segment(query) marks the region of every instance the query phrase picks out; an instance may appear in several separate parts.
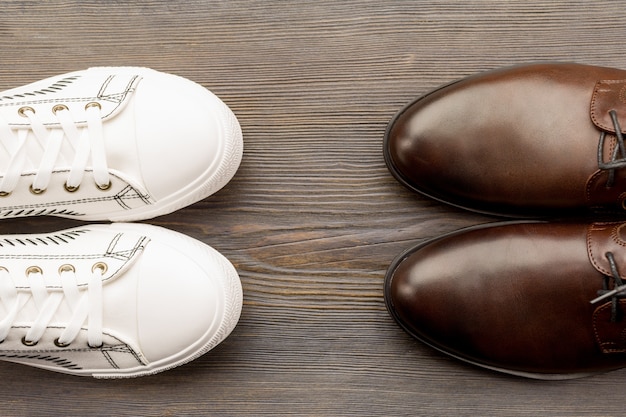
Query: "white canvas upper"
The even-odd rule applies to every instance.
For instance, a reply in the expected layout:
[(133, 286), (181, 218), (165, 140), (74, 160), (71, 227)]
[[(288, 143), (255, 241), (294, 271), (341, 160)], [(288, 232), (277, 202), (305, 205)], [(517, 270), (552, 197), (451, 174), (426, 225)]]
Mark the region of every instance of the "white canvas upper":
[(205, 244), (182, 234), (158, 227), (142, 224), (113, 223), (106, 225), (90, 225), (48, 234), (14, 235), (0, 236), (0, 336), (0, 359), (76, 375), (89, 375), (100, 378), (134, 377), (156, 373), (192, 360), (220, 343), (233, 329), (238, 321), (242, 305), (241, 283), (232, 264), (218, 252)]
[(218, 98), (205, 88), (185, 78), (145, 68), (123, 67), (97, 67), (49, 78), (0, 93), (0, 218), (39, 215), (52, 215), (85, 220), (131, 221), (163, 215), (203, 199), (223, 187), (234, 175), (241, 161), (243, 146), (241, 129), (232, 111)]

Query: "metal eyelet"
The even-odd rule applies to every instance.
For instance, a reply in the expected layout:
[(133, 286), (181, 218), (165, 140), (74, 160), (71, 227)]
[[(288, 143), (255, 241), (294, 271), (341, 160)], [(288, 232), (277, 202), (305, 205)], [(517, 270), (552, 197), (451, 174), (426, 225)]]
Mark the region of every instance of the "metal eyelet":
[(28, 117), (26, 114), (26, 112), (32, 112), (34, 115), (35, 113), (35, 109), (29, 106), (23, 106), (18, 109), (18, 114), (23, 117)]
[(85, 110), (86, 110), (90, 108), (96, 108), (101, 109), (101, 107), (100, 103), (96, 102), (90, 102), (85, 105)]
[(68, 192), (72, 193), (77, 191), (79, 188), (79, 186), (69, 186), (66, 182), (64, 185), (64, 189)]
[(54, 341), (55, 346), (59, 347), (60, 348), (64, 348), (70, 346), (71, 343), (61, 343), (59, 342), (59, 338), (56, 338)]
[(107, 272), (108, 268), (107, 264), (103, 262), (96, 262), (92, 267), (92, 272), (96, 272), (96, 270), (100, 270), (101, 274), (103, 275)]
[(4, 191), (0, 191), (0, 197), (6, 197), (10, 195), (12, 193), (10, 192)]
[(30, 341), (26, 340), (26, 339), (25, 335), (21, 340), (21, 341), (23, 345), (31, 347), (37, 345), (38, 343), (38, 341)]
[(45, 187), (44, 189), (39, 189), (33, 188), (33, 187), (32, 183), (29, 187), (30, 192), (35, 195), (39, 195), (45, 192), (46, 191)]
[(621, 205), (622, 209), (626, 210), (626, 198), (623, 198), (621, 201)]
[(60, 104), (56, 104), (58, 105), (53, 106), (52, 110), (53, 114), (55, 114), (60, 111), (66, 110), (70, 110), (69, 109), (66, 105)]
[(101, 184), (96, 183), (96, 187), (100, 190), (102, 191), (106, 191), (110, 189), (112, 185), (111, 181), (108, 182), (108, 183), (104, 185), (99, 185)]
[(95, 346), (90, 345), (92, 344), (87, 343), (87, 346), (92, 349), (97, 349), (102, 347), (104, 343), (99, 344), (101, 345)]
[(33, 274), (41, 274), (43, 273), (42, 269), (38, 266), (31, 266), (27, 268), (25, 273), (26, 273), (27, 276)]
[(60, 266), (58, 270), (59, 274), (60, 274), (63, 272), (75, 272), (75, 268), (73, 265), (69, 264), (64, 264)]

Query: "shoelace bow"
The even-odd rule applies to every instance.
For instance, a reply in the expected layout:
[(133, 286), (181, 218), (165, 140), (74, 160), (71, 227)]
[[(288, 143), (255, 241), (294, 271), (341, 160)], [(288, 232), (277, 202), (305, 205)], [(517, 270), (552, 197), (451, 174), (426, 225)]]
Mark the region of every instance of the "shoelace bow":
[[(99, 103), (93, 102), (84, 106), (87, 124), (85, 128), (79, 129), (67, 106), (59, 104), (52, 108), (52, 112), (59, 122), (61, 128), (47, 128), (31, 107), (23, 107), (17, 112), (29, 121), (30, 128), (13, 130), (5, 120), (0, 120), (0, 145), (10, 157), (9, 164), (0, 182), (0, 196), (5, 196), (14, 191), (28, 161), (37, 171), (30, 189), (33, 193), (38, 194), (46, 190), (50, 182), (53, 171), (58, 161), (71, 167), (64, 188), (70, 192), (76, 191), (81, 183), (91, 154), (93, 173), (97, 187), (104, 190), (110, 186), (110, 182), (106, 158), (100, 107)], [(29, 142), (34, 139), (41, 153), (39, 161), (33, 160), (35, 155), (29, 155)]]
[(106, 264), (98, 263), (93, 267), (89, 277), (86, 289), (79, 289), (75, 268), (70, 265), (64, 265), (59, 268), (59, 274), (62, 288), (48, 289), (41, 269), (37, 267), (32, 267), (27, 270), (29, 288), (17, 288), (8, 270), (0, 266), (0, 298), (8, 314), (0, 322), (0, 343), (6, 339), (13, 324), (18, 321), (19, 312), (30, 302), (34, 303), (38, 313), (36, 319), (31, 323), (26, 335), (22, 339), (22, 343), (27, 346), (34, 346), (40, 340), (64, 299), (70, 309), (72, 315), (59, 337), (53, 342), (59, 347), (67, 347), (74, 341), (87, 319), (87, 331), (88, 345), (93, 348), (99, 347), (103, 344), (102, 325), (102, 276), (106, 270)]
[[(611, 298), (611, 322), (615, 322), (621, 319), (621, 316), (619, 308), (619, 298), (623, 297), (626, 290), (626, 285), (620, 277), (614, 257), (613, 252), (607, 252), (605, 255), (608, 261), (611, 272), (611, 276), (605, 276), (603, 285), (603, 289), (598, 291), (598, 297), (592, 300), (590, 304), (595, 304), (606, 299)], [(609, 281), (612, 277), (614, 284), (613, 289), (609, 291)]]

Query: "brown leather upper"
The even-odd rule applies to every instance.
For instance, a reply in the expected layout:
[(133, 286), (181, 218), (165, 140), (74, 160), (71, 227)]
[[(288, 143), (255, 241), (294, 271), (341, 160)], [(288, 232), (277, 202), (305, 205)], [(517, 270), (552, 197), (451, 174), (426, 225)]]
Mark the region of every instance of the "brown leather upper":
[(600, 134), (606, 132), (606, 141), (601, 155), (608, 161), (616, 144), (614, 128), (609, 112), (615, 109), (622, 131), (626, 133), (626, 70), (574, 64), (537, 64), (496, 70), (472, 76), (436, 90), (408, 105), (390, 123), (385, 139), (385, 157), (391, 172), (404, 184), (431, 197), (468, 209), (515, 216), (534, 215), (552, 211), (558, 212), (595, 209), (623, 210), (622, 203), (626, 195), (626, 181), (623, 170), (617, 170), (614, 184), (607, 189), (608, 171), (599, 169), (597, 157)]
[(575, 224), (523, 223), (507, 223), (475, 228), (440, 238), (415, 247), (390, 268), (386, 281), (386, 299), (390, 312), (409, 333), (440, 350), (473, 363), (507, 372), (542, 378), (547, 377), (565, 378), (626, 367), (626, 299), (614, 298), (618, 305), (616, 319), (611, 322), (613, 297), (591, 304), (602, 289), (610, 290), (615, 286), (607, 256), (609, 252), (613, 254), (619, 275), (626, 280), (626, 223)]
[(616, 131), (609, 115), (609, 111), (616, 110), (620, 118), (621, 132), (626, 134), (626, 80), (599, 80), (594, 87), (590, 109), (590, 115), (593, 122), (599, 129), (608, 132), (615, 133)]
[(587, 254), (590, 261), (594, 268), (603, 275), (611, 275), (611, 270), (606, 255), (609, 251), (613, 254), (618, 265), (625, 266), (620, 270), (618, 269), (621, 278), (626, 280), (626, 223), (594, 223), (589, 226), (587, 234)]

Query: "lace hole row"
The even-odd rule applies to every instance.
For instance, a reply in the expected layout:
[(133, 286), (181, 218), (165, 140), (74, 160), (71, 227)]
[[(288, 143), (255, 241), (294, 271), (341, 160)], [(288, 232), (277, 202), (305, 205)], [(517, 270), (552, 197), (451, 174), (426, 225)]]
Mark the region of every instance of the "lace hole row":
[[(24, 346), (32, 347), (37, 345), (39, 341), (30, 341), (26, 339), (26, 336), (22, 337), (21, 342)], [(54, 345), (60, 348), (65, 348), (70, 346), (72, 342), (68, 343), (61, 343), (57, 337), (54, 341)], [(92, 349), (97, 349), (102, 347), (103, 343), (97, 346), (93, 346), (88, 343), (87, 342), (87, 346)], [(5, 342), (4, 341), (6, 340), (0, 340), (0, 344)]]
[[(109, 266), (104, 262), (96, 262), (92, 267), (92, 272), (99, 270), (103, 276), (107, 271)], [(26, 269), (25, 273), (27, 276), (33, 274), (43, 274), (43, 269), (38, 266), (31, 266)], [(74, 266), (70, 264), (62, 264), (58, 270), (59, 274), (63, 272), (77, 272)], [(0, 270), (8, 271), (8, 269), (4, 267), (0, 266)]]
[[(31, 112), (29, 113), (35, 114), (36, 112), (34, 108), (29, 106), (21, 106), (17, 111), (19, 115), (23, 117), (27, 117), (26, 113)], [(52, 107), (52, 113), (55, 114), (60, 111), (69, 110), (68, 106), (63, 104), (58, 104)], [(85, 110), (90, 108), (94, 108), (101, 109), (100, 103), (96, 102), (90, 102), (84, 105)]]
[[(29, 190), (32, 194), (37, 195), (43, 194), (47, 189), (45, 188), (42, 189), (38, 188), (34, 188), (31, 183), (29, 186)], [(112, 185), (111, 180), (107, 184), (103, 185), (95, 183), (97, 189), (101, 191), (106, 191), (110, 189)], [(72, 193), (77, 191), (81, 186), (71, 186), (66, 183), (64, 185), (64, 189), (68, 192)], [(6, 197), (12, 194), (10, 193), (12, 192), (0, 191), (0, 197)]]
[[(34, 346), (38, 344), (38, 342), (36, 341), (28, 341), (24, 336), (21, 340), (22, 344), (26, 346)], [(4, 343), (5, 341), (5, 339), (1, 340), (0, 339), (0, 344)], [(55, 341), (55, 345), (57, 344), (58, 338)], [(61, 346), (59, 345), (58, 345), (56, 346)]]
[[(70, 346), (71, 342), (67, 343), (63, 343), (59, 341), (59, 337), (54, 340), (54, 345), (60, 348), (65, 348)], [(34, 346), (38, 344), (38, 341), (30, 341), (26, 340), (25, 335), (22, 339), (22, 344), (23, 344), (30, 347)], [(103, 346), (103, 343), (97, 346), (93, 346), (88, 343), (87, 342), (87, 346), (90, 348), (95, 349), (99, 348)], [(4, 342), (4, 340), (0, 342), (0, 343)]]

